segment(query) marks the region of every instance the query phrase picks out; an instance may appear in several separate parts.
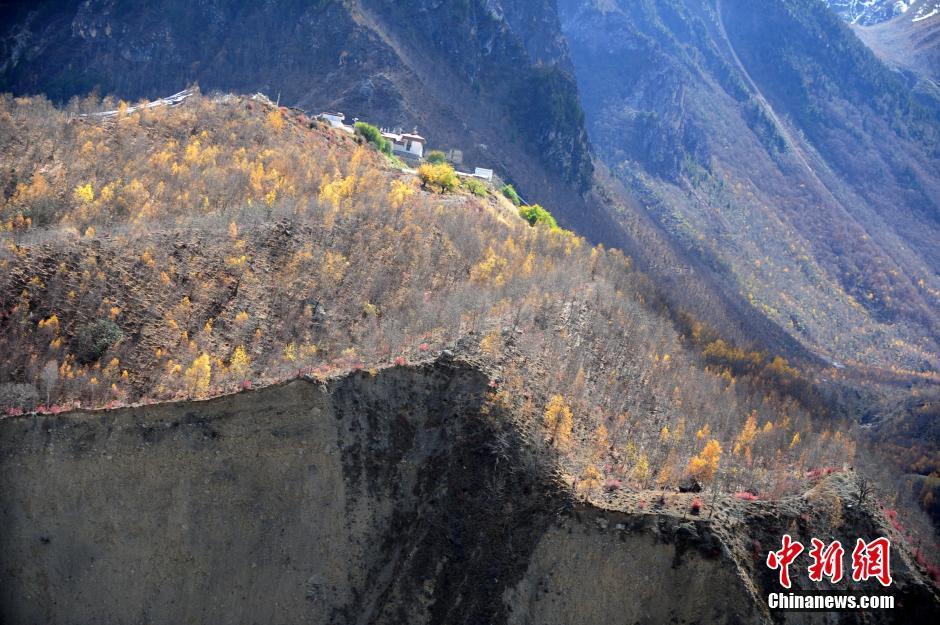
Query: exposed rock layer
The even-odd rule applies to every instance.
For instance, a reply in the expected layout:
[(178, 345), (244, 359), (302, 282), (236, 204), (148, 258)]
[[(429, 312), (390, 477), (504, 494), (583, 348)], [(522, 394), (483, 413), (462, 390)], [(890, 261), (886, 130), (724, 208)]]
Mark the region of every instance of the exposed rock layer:
[[(752, 574), (744, 533), (772, 535), (787, 518), (771, 506), (757, 509), (734, 535), (727, 524), (660, 513), (630, 513), (573, 503), (509, 416), (486, 403), (488, 376), (465, 362), (447, 360), (425, 365), (354, 373), (324, 384), (304, 380), (202, 402), (158, 405), (101, 412), (13, 418), (0, 423), (0, 620), (5, 623), (458, 623), (761, 622), (769, 618), (762, 599), (771, 573)], [(897, 591), (910, 610), (936, 610), (936, 597), (899, 557)], [(787, 622), (807, 622), (806, 613), (791, 613)]]

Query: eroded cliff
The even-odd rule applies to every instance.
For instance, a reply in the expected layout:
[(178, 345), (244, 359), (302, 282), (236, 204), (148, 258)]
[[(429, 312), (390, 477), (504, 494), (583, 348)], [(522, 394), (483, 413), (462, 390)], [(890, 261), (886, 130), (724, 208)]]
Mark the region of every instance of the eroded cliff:
[[(658, 509), (629, 511), (623, 501), (608, 506), (575, 501), (555, 475), (549, 456), (527, 440), (524, 427), (489, 397), (489, 376), (472, 363), (444, 358), (424, 365), (355, 372), (326, 381), (300, 379), (269, 388), (205, 401), (5, 419), (0, 427), (0, 622), (11, 623), (454, 623), (762, 622), (771, 619), (763, 603), (763, 583), (745, 549), (747, 538), (787, 521), (787, 508), (765, 507), (742, 513), (739, 501), (707, 520)], [(935, 610), (937, 596), (899, 556), (897, 593), (908, 609)]]

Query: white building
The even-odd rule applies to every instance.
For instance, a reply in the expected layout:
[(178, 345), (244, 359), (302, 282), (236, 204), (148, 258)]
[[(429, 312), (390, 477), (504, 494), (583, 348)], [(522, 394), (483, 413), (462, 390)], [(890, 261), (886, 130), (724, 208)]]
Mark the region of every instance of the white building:
[(383, 131), (381, 136), (390, 142), (393, 152), (397, 154), (419, 159), (423, 157), (424, 147), (428, 141), (416, 133), (396, 133)]
[(322, 112), (319, 117), (324, 120), (330, 123), (331, 126), (336, 127), (340, 127), (344, 125), (345, 115), (339, 112)]
[(324, 112), (319, 115), (319, 118), (329, 123), (331, 127), (340, 129), (350, 133), (354, 132), (354, 127), (344, 124), (345, 116), (342, 112)]
[(492, 181), (494, 173), (492, 169), (488, 169), (476, 167), (473, 173), (458, 171), (460, 170), (454, 172), (459, 176), (469, 178), (475, 178)]

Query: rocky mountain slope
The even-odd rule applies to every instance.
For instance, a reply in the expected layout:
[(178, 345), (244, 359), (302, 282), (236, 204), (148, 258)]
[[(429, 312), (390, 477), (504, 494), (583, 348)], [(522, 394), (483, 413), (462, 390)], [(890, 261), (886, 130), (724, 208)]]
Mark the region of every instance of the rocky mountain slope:
[[(185, 4), (168, 0), (138, 12), (119, 0), (6, 5), (0, 87), (18, 93), (41, 92), (62, 100), (96, 87), (129, 98), (170, 94), (189, 81), (199, 81), (204, 90), (261, 91), (310, 109), (338, 109), (381, 125), (419, 126), (437, 147), (460, 149), (468, 163), (495, 167), (532, 201), (551, 201), (561, 222), (596, 241), (626, 250), (662, 287), (674, 306), (704, 319), (727, 335), (809, 360), (815, 357), (914, 372), (936, 370), (937, 262), (931, 243), (937, 237), (937, 94), (913, 90), (870, 57), (817, 1), (776, 0), (765, 7), (727, 2), (598, 3), (571, 1), (553, 2), (400, 3), (366, 0), (358, 2)], [(593, 177), (591, 139), (602, 162)], [(826, 80), (809, 81), (819, 65)], [(839, 330), (847, 325), (861, 330), (849, 336)], [(785, 34), (787, 41), (773, 43), (773, 33)]]
[(551, 203), (560, 222), (597, 242), (627, 251), (661, 283), (675, 306), (707, 321), (740, 343), (757, 338), (769, 349), (802, 357), (800, 345), (741, 296), (705, 275), (659, 229), (638, 205), (605, 183), (600, 194), (584, 193), (591, 185), (592, 156), (555, 2), (489, 2), (408, 4), (389, 2), (256, 3), (188, 4), (165, 0), (140, 12), (117, 0), (98, 0), (94, 2), (28, 3), (4, 5), (6, 30), (1, 34), (0, 90), (44, 94), (61, 101), (95, 88), (127, 98), (164, 96), (197, 79), (205, 90), (260, 91), (312, 110), (337, 109), (380, 125), (417, 127), (431, 138), (431, 147), (462, 150), (465, 163), (494, 168), (531, 202)]
[(908, 22), (915, 22), (929, 19), (940, 12), (940, 3), (934, 0), (822, 0), (825, 4), (850, 24), (856, 24), (860, 26), (871, 26), (898, 18), (905, 17)]
[(909, 8), (909, 2), (893, 0), (822, 0), (825, 4), (846, 21), (851, 24), (857, 24), (865, 26), (887, 21), (905, 13)]
[(828, 6), (854, 27), (854, 32), (883, 60), (894, 67), (927, 77), (936, 82), (940, 79), (940, 8), (940, 3), (935, 0), (914, 0), (910, 2), (879, 0), (859, 1), (827, 0)]
[(936, 241), (940, 235), (937, 200), (940, 195), (940, 161), (936, 152), (940, 106), (931, 91), (918, 91), (879, 62), (822, 4), (791, 0), (757, 4), (740, 2), (587, 2), (561, 1), (562, 28), (569, 42), (590, 133), (599, 156), (669, 236), (728, 288), (733, 289), (803, 344), (833, 360), (925, 372), (937, 370), (938, 295)]
[[(0, 350), (0, 399), (7, 414), (207, 396), (351, 366), (368, 370), (384, 363), (412, 361), (431, 350), (447, 349), (484, 358), (502, 370), (505, 397), (533, 422), (549, 420), (548, 435), (562, 449), (584, 491), (599, 490), (605, 481), (675, 484), (686, 476), (690, 460), (711, 443), (752, 461), (725, 486), (780, 493), (799, 488), (802, 466), (843, 466), (855, 453), (845, 410), (832, 409), (812, 370), (798, 369), (779, 356), (744, 350), (694, 318), (694, 338), (678, 333), (656, 290), (626, 257), (554, 226), (531, 226), (499, 191), (482, 183), (440, 191), (360, 139), (258, 97), (191, 97), (178, 104), (74, 119), (39, 98), (0, 101), (0, 126), (15, 192), (0, 208), (4, 244), (0, 251)], [(735, 443), (743, 428), (746, 443)]]
[(936, 13), (925, 12), (922, 18), (910, 19), (909, 15), (902, 15), (891, 20), (867, 27), (860, 27), (853, 29), (859, 38), (887, 63), (895, 67), (932, 79), (935, 83), (940, 81), (940, 4)]
[[(778, 586), (762, 560), (785, 530), (804, 542), (817, 535), (837, 537), (849, 545), (855, 536), (895, 535), (875, 501), (856, 502), (858, 485), (851, 473), (820, 480), (803, 496), (772, 502), (747, 502), (725, 495), (690, 513), (693, 496), (642, 491), (631, 497), (579, 499), (556, 475), (552, 459), (529, 438), (527, 426), (495, 400), (488, 372), (477, 364), (444, 358), (436, 362), (346, 374), (319, 381), (307, 379), (207, 401), (0, 420), (0, 618), (10, 623), (197, 622), (418, 623), (575, 623), (644, 622), (777, 623), (857, 622), (858, 613), (769, 612), (765, 597)], [(865, 592), (895, 595), (896, 609), (865, 612), (865, 623), (928, 621), (940, 612), (940, 599), (909, 551), (896, 542), (892, 550), (892, 588), (859, 585)], [(798, 587), (807, 585), (805, 575), (793, 573)]]
[(188, 3), (165, 0), (140, 9), (137, 3), (118, 0), (5, 5), (0, 89), (21, 93), (41, 93), (61, 101), (98, 87), (103, 94), (114, 93), (126, 99), (162, 97), (196, 81), (206, 91), (214, 89), (244, 93), (260, 91), (289, 104), (316, 110), (339, 110), (384, 126), (420, 127), (439, 147), (461, 149), (470, 162), (510, 170), (534, 189), (557, 178), (582, 188), (590, 183), (592, 162), (562, 41), (558, 37), (553, 2), (466, 3), (412, 2), (407, 5), (385, 0), (257, 3), (253, 2)]

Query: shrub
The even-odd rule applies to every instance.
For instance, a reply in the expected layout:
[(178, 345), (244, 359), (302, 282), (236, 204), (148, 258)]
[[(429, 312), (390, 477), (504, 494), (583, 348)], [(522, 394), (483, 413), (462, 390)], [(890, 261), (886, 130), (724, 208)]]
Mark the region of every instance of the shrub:
[(535, 204), (530, 206), (521, 206), (519, 209), (519, 215), (527, 221), (533, 226), (544, 225), (551, 229), (558, 229), (557, 222), (549, 212), (539, 205)]
[(453, 190), (457, 188), (460, 182), (454, 170), (450, 165), (444, 164), (433, 164), (427, 163), (420, 166), (418, 174), (425, 188), (441, 193)]
[(34, 385), (25, 383), (15, 383), (9, 382), (0, 384), (0, 406), (7, 408), (14, 408), (22, 410), (31, 410), (39, 404), (39, 393)]
[(96, 361), (113, 345), (123, 338), (123, 334), (119, 326), (110, 319), (100, 319), (79, 327), (72, 341), (72, 350), (81, 362), (87, 363)]
[(506, 183), (501, 189), (502, 194), (508, 199), (516, 206), (521, 206), (522, 202), (520, 197), (512, 185)]
[(363, 122), (356, 122), (354, 127), (356, 133), (364, 138), (382, 152), (388, 155), (392, 154), (391, 144), (383, 137), (380, 130), (376, 127), (370, 124)]
[(695, 515), (699, 514), (703, 506), (703, 502), (700, 498), (696, 498), (692, 500), (690, 511), (691, 509), (691, 514)]
[(903, 532), (903, 526), (901, 522), (898, 517), (898, 512), (894, 509), (885, 509), (884, 513), (889, 522), (894, 529), (898, 532)]
[(432, 150), (427, 154), (426, 161), (432, 164), (444, 164), (446, 161), (446, 156), (443, 151), (437, 150)]
[(481, 197), (485, 197), (487, 193), (486, 185), (480, 181), (473, 178), (468, 178), (463, 181), (463, 185), (471, 194)]
[(806, 475), (807, 479), (815, 479), (833, 474), (834, 473), (840, 472), (840, 469), (833, 467), (825, 467), (823, 468), (818, 468), (808, 471)]
[(757, 495), (750, 492), (745, 491), (743, 492), (738, 492), (734, 493), (734, 497), (740, 500), (747, 501), (754, 501), (758, 499)]

